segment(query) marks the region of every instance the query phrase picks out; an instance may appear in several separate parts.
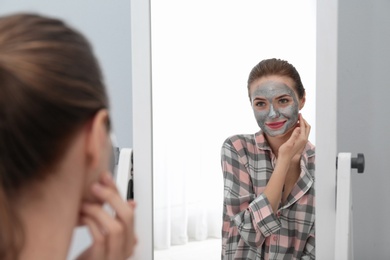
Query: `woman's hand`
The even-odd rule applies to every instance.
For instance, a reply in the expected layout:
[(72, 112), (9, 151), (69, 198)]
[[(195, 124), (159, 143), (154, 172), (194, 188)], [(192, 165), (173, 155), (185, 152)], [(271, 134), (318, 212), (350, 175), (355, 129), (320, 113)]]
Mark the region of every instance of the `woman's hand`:
[(93, 241), (92, 245), (77, 258), (79, 260), (123, 260), (129, 258), (133, 253), (137, 241), (134, 231), (134, 211), (135, 205), (134, 201), (124, 201), (120, 196), (110, 174), (106, 173), (103, 176), (101, 181), (92, 185), (92, 193), (103, 203), (107, 203), (115, 212), (114, 216), (104, 209), (101, 204), (93, 203), (83, 203), (81, 211), (81, 222), (88, 226)]
[(282, 158), (289, 162), (299, 162), (302, 153), (307, 143), (310, 132), (311, 127), (303, 117), (299, 113), (299, 123), (294, 130), (290, 138), (282, 145), (280, 147), (278, 152), (279, 156), (278, 160)]

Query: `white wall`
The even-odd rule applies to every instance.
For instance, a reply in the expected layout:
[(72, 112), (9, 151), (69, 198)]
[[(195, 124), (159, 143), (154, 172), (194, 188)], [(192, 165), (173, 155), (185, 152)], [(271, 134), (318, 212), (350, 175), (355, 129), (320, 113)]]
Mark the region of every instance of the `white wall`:
[(0, 15), (10, 14), (23, 11), (41, 13), (39, 14), (54, 16), (63, 19), (71, 25), (83, 33), (89, 40), (94, 47), (94, 51), (99, 61), (102, 68), (111, 103), (111, 114), (118, 147), (132, 147), (132, 105), (131, 101), (132, 97), (131, 86), (131, 47), (130, 0), (124, 0), (101, 1), (87, 0), (68, 0), (64, 1), (42, 0), (0, 0)]
[[(99, 61), (102, 69), (110, 100), (112, 121), (117, 146), (121, 147), (132, 147), (132, 133), (133, 135), (132, 122), (131, 57), (131, 44), (130, 1), (126, 0), (99, 1), (89, 0), (69, 0), (63, 1), (41, 0), (0, 0), (0, 15), (4, 15), (19, 12), (33, 12), (45, 15), (54, 16), (63, 19), (86, 36), (93, 46), (95, 54)], [(70, 259), (90, 243), (89, 234), (82, 228), (77, 230), (76, 235), (76, 239), (73, 244), (69, 257)]]
[(354, 169), (352, 177), (353, 188), (354, 254), (356, 260), (377, 259), (390, 259), (390, 223), (388, 219), (390, 212), (388, 205), (390, 201), (390, 176), (389, 172), (390, 144), (389, 131), (390, 127), (389, 112), (389, 105), (390, 87), (389, 83), (390, 67), (390, 15), (390, 2), (377, 0), (339, 0), (338, 87), (338, 152), (351, 152), (355, 157), (357, 153), (364, 153), (366, 160), (366, 168), (363, 175), (358, 175)]

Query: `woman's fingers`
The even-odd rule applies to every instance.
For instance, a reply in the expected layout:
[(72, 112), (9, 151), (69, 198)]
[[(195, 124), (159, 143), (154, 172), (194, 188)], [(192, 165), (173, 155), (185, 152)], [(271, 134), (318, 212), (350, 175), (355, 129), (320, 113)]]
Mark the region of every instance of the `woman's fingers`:
[(126, 201), (122, 199), (110, 174), (105, 172), (99, 182), (93, 184), (91, 188), (92, 192), (97, 199), (104, 204), (108, 205), (111, 209), (115, 211), (114, 215), (99, 203), (84, 203), (81, 208), (81, 215), (82, 223), (88, 226), (93, 240), (92, 246), (81, 255), (79, 259), (98, 259), (111, 260), (126, 259), (132, 255), (135, 245), (137, 242), (134, 229), (134, 214), (135, 202), (131, 201)]
[(296, 127), (293, 131), (290, 137), (279, 149), (279, 154), (282, 154), (286, 156), (291, 159), (293, 155), (297, 152), (293, 151), (296, 149), (294, 149), (299, 138), (301, 130), (300, 131), (300, 127)]
[(302, 131), (301, 132), (301, 127), (299, 126), (294, 129), (292, 134), (288, 141), (289, 143), (290, 141), (293, 145), (296, 141), (300, 136)]
[(301, 128), (301, 133), (299, 139), (299, 140), (297, 143), (297, 153), (301, 154), (305, 148), (306, 145), (308, 141), (308, 139), (310, 132), (311, 127), (307, 122), (302, 116), (303, 115), (299, 114), (299, 124)]
[(98, 183), (93, 185), (92, 189), (96, 197), (97, 197), (102, 201), (108, 203), (115, 212), (115, 218), (121, 225), (123, 229), (124, 250), (128, 256), (132, 254), (136, 241), (134, 230), (134, 212), (135, 202), (128, 202), (123, 200), (120, 196), (115, 184), (110, 175), (106, 174), (102, 178), (102, 184)]
[(303, 118), (301, 114), (299, 114), (299, 124), (301, 128), (303, 133), (307, 132), (306, 131), (306, 125), (305, 121), (306, 122)]
[(136, 207), (136, 202), (133, 200), (128, 200), (127, 202), (130, 207), (134, 210)]
[(300, 123), (301, 121), (303, 126), (304, 124), (304, 127), (305, 131), (304, 131), (306, 136), (308, 137), (309, 136), (311, 127), (308, 123), (302, 116), (301, 114), (300, 117)]
[(111, 173), (107, 172), (103, 173), (103, 174), (101, 178), (102, 183), (103, 183), (109, 187), (111, 187), (113, 190), (118, 191), (117, 188), (117, 187), (112, 177)]
[(301, 130), (301, 134), (300, 138), (306, 142), (307, 142), (310, 132), (311, 127), (307, 122), (302, 116), (303, 115), (299, 114), (299, 125), (302, 131)]
[(100, 206), (96, 204), (85, 204), (82, 208), (82, 213), (89, 217), (91, 220), (98, 228), (95, 227), (93, 230), (96, 235), (98, 229), (101, 234), (102, 234), (104, 242), (103, 245), (100, 241), (101, 237), (96, 236), (97, 240), (96, 241), (94, 235), (94, 246), (101, 246), (106, 248), (105, 253), (107, 260), (112, 259), (124, 259), (125, 257), (124, 247), (125, 239), (125, 228), (120, 222), (115, 219), (106, 211)]
[(307, 122), (302, 116), (303, 115), (299, 114), (299, 123), (295, 128), (292, 133), (290, 137), (284, 144), (280, 146), (279, 151), (279, 155), (281, 154), (290, 160), (297, 161), (299, 161), (301, 155), (304, 150), (307, 143), (310, 132), (311, 127), (310, 126)]
[(90, 235), (91, 235), (93, 241), (92, 245), (77, 258), (77, 260), (91, 259), (95, 259), (97, 260), (101, 259), (105, 259), (106, 252), (105, 251), (106, 248), (105, 243), (105, 238), (103, 233), (99, 226), (97, 225), (93, 219), (89, 217), (84, 215), (81, 219), (80, 222), (88, 227)]
[(95, 195), (103, 201), (108, 203), (115, 211), (118, 218), (126, 223), (131, 223), (133, 216), (133, 208), (128, 206), (130, 205), (120, 197), (119, 193), (115, 184), (113, 180), (109, 174), (104, 174), (102, 177), (102, 181), (104, 185), (97, 184), (97, 186), (93, 187)]
[(112, 187), (109, 188), (99, 183), (95, 183), (92, 188), (95, 195), (101, 200), (109, 204), (115, 212), (116, 216), (129, 230), (133, 228), (133, 219), (134, 215), (133, 210), (128, 204), (128, 203), (121, 198), (118, 192), (115, 187), (115, 191)]

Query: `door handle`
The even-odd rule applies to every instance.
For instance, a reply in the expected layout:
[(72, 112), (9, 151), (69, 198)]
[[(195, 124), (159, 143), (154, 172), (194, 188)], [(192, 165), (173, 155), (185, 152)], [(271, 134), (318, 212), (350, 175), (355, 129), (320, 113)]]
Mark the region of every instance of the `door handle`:
[(356, 158), (351, 158), (351, 168), (356, 169), (358, 173), (363, 173), (365, 168), (365, 159), (364, 154), (360, 153), (358, 153)]
[[(357, 169), (358, 174), (359, 173), (363, 173), (365, 168), (365, 159), (364, 154), (360, 153), (358, 153), (356, 158), (351, 158), (351, 168), (353, 169)], [(336, 157), (336, 168), (337, 170), (338, 162), (338, 157)]]

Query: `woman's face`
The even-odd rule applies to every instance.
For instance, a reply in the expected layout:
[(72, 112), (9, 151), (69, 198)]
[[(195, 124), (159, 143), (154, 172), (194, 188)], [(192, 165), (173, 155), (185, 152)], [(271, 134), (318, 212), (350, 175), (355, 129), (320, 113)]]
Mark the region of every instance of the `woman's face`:
[(294, 87), (294, 81), (288, 77), (273, 75), (269, 76), (263, 77), (253, 82), (250, 86), (250, 94), (252, 106), (256, 120), (259, 126), (263, 131), (266, 134), (273, 137), (284, 134), (294, 127), (298, 120), (299, 110), (303, 107), (304, 99), (299, 99)]

